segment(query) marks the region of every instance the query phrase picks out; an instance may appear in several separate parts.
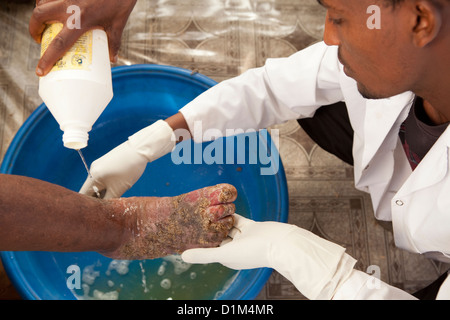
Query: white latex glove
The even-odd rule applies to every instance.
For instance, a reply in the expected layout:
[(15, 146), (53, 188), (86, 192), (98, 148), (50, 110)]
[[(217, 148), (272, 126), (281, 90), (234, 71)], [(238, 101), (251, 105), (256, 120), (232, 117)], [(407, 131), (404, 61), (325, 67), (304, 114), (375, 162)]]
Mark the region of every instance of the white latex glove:
[(88, 176), (79, 193), (95, 196), (104, 193), (103, 199), (120, 197), (140, 178), (144, 171), (148, 162), (151, 162), (159, 158), (172, 151), (176, 144), (173, 130), (165, 121), (160, 120), (129, 137), (127, 141), (123, 143), (92, 163), (90, 170), (92, 178)]
[(238, 270), (265, 267), (273, 268), (294, 284), (299, 291), (309, 299), (331, 299), (338, 288), (350, 275), (356, 261), (345, 253), (345, 248), (319, 237), (308, 231), (293, 225), (276, 222), (256, 222), (235, 214), (235, 224), (229, 235), (232, 239), (225, 240), (218, 248), (192, 249), (183, 252), (182, 259), (188, 263), (220, 263), (227, 267)]

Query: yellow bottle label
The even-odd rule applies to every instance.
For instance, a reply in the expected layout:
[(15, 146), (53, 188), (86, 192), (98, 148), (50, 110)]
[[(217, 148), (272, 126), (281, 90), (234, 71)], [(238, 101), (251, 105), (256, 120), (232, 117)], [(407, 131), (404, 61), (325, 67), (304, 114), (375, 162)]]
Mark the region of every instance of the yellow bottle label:
[[(83, 34), (67, 52), (64, 56), (59, 59), (54, 66), (51, 71), (64, 70), (89, 70), (89, 67), (92, 63), (92, 54), (93, 32), (92, 30)], [(47, 26), (42, 35), (41, 48), (41, 56), (42, 56), (55, 36), (63, 29), (63, 23), (54, 23)]]

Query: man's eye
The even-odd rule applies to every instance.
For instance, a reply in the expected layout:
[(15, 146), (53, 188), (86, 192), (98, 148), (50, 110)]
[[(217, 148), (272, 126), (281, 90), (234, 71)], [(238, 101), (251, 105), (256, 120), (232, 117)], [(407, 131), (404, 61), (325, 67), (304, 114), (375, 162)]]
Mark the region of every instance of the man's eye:
[(342, 24), (342, 20), (344, 20), (340, 18), (338, 19), (332, 18), (330, 17), (328, 18), (331, 23), (335, 25), (339, 25)]

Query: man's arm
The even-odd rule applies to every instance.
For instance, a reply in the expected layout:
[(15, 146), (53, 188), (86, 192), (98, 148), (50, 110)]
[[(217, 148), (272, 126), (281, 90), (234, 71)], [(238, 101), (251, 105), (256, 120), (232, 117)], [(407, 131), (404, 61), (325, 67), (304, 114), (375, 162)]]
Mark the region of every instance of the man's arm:
[(286, 58), (268, 59), (263, 67), (251, 69), (237, 77), (223, 81), (200, 95), (180, 110), (189, 128), (195, 142), (202, 142), (205, 132), (210, 129), (220, 130), (223, 136), (228, 135), (236, 129), (249, 130), (247, 129), (259, 130), (294, 119), (312, 117), (317, 109), (323, 106), (338, 102), (344, 99), (340, 84), (342, 73), (337, 54), (337, 47), (330, 47), (321, 42), (300, 51)]

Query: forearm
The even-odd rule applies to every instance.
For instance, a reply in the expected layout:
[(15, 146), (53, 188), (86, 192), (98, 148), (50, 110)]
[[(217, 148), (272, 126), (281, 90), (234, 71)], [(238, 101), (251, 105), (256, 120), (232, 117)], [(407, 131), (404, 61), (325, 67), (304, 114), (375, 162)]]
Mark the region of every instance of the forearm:
[[(188, 137), (186, 136), (192, 137), (192, 135), (189, 129), (189, 127), (182, 113), (179, 112), (174, 115), (170, 117), (165, 120), (167, 122), (174, 132), (176, 136), (176, 142), (180, 142)], [(185, 135), (181, 135), (178, 133), (183, 132), (188, 134)]]
[[(274, 259), (275, 263), (274, 268), (288, 279), (305, 295), (311, 299), (360, 300), (382, 300), (415, 299), (413, 296), (378, 279), (364, 272), (354, 269), (356, 260), (344, 252), (344, 248), (302, 230), (298, 230), (286, 239), (285, 244), (280, 244), (275, 251), (279, 256)], [(307, 237), (301, 236), (301, 232)]]
[(211, 129), (216, 132), (220, 132), (222, 136), (228, 136), (244, 132), (248, 130), (259, 130), (284, 121), (290, 119), (295, 119), (298, 115), (285, 108), (280, 112), (275, 96), (270, 90), (264, 68), (258, 68), (249, 71), (237, 77), (222, 82), (211, 88), (199, 96), (180, 110), (189, 128), (192, 137), (195, 142), (200, 142), (207, 141), (205, 133)]
[(124, 231), (127, 223), (120, 211), (120, 203), (116, 200), (105, 201), (83, 195), (54, 184), (27, 177), (1, 174), (0, 179), (0, 250), (13, 251), (59, 251), (63, 252), (74, 251), (110, 251), (118, 247), (124, 235)]

